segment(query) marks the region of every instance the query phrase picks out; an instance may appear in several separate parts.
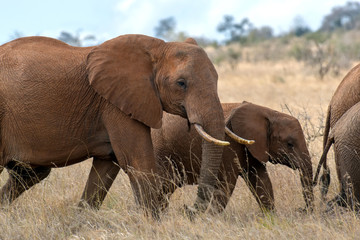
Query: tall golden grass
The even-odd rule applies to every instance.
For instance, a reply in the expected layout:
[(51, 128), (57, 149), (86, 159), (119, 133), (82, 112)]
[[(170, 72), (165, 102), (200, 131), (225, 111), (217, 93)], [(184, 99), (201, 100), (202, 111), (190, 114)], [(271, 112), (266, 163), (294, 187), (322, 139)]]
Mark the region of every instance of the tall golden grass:
[[(197, 217), (194, 222), (189, 221), (182, 211), (183, 204), (192, 204), (196, 196), (196, 186), (187, 186), (177, 190), (171, 199), (169, 208), (162, 218), (161, 223), (145, 217), (142, 211), (136, 207), (127, 175), (121, 172), (112, 186), (104, 203), (99, 211), (85, 210), (80, 211), (76, 207), (84, 187), (91, 164), (90, 160), (80, 164), (60, 169), (53, 169), (49, 177), (25, 193), (9, 206), (3, 206), (0, 210), (0, 239), (360, 239), (360, 222), (354, 213), (337, 209), (334, 214), (323, 214), (324, 208), (319, 199), (319, 190), (315, 187), (315, 211), (311, 214), (300, 213), (297, 209), (305, 206), (298, 173), (284, 166), (267, 164), (275, 195), (276, 214), (263, 216), (255, 200), (242, 179), (238, 180), (237, 187), (224, 213), (217, 215), (203, 214)], [(226, 65), (216, 66), (219, 76), (218, 88), (221, 102), (240, 102), (244, 100), (269, 107), (298, 117), (304, 129), (315, 169), (322, 151), (321, 137), (327, 105), (333, 93), (347, 70), (341, 71), (340, 77), (326, 76), (322, 82), (305, 66), (297, 62), (286, 61), (274, 63), (270, 62), (244, 63), (233, 66)], [(330, 200), (338, 191), (338, 187), (333, 156), (329, 154), (332, 181), (328, 196)], [(0, 184), (3, 185), (7, 179), (7, 173), (2, 173)]]

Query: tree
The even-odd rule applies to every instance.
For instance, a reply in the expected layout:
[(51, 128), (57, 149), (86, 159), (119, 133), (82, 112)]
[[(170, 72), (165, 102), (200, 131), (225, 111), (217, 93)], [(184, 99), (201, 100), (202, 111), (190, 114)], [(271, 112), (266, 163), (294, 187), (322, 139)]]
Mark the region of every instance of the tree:
[(310, 34), (306, 35), (306, 39), (309, 43), (308, 46), (311, 50), (311, 54), (308, 55), (306, 60), (308, 64), (316, 69), (318, 73), (320, 80), (323, 80), (326, 74), (327, 74), (332, 70), (336, 72), (337, 65), (336, 61), (339, 57), (337, 52), (334, 46), (331, 41), (328, 41), (330, 33), (318, 31)]
[(251, 22), (250, 22), (248, 18), (243, 18), (239, 23), (235, 23), (234, 21), (234, 17), (230, 15), (225, 15), (223, 21), (217, 27), (217, 31), (221, 33), (224, 33), (227, 39), (226, 42), (234, 42), (236, 41), (245, 42), (247, 37), (249, 33), (253, 28), (253, 26)]
[(259, 28), (254, 28), (249, 32), (248, 37), (248, 41), (253, 42), (258, 42), (263, 41), (269, 39), (271, 39), (273, 36), (273, 29), (269, 26), (263, 26)]
[(161, 38), (168, 39), (172, 37), (175, 33), (176, 21), (174, 18), (175, 17), (170, 17), (160, 20), (158, 26), (157, 26), (154, 28), (155, 32), (155, 36)]
[(296, 16), (293, 21), (293, 25), (290, 31), (290, 33), (294, 34), (295, 36), (299, 37), (307, 33), (311, 32), (311, 30), (309, 26), (305, 23), (304, 19), (300, 16)]
[[(177, 32), (176, 29), (176, 21), (173, 17), (169, 17), (159, 21), (158, 26), (154, 27), (155, 35), (155, 36), (163, 39), (167, 41), (179, 41), (181, 42), (186, 40), (189, 36), (186, 32), (182, 31)], [(193, 38), (197, 41), (198, 45), (199, 45), (203, 47), (209, 45), (217, 45), (217, 43), (215, 40), (211, 40), (207, 38), (196, 36), (198, 37), (193, 36)]]
[(13, 40), (19, 38), (24, 37), (24, 34), (21, 32), (16, 30), (11, 36), (10, 34), (10, 40)]
[(333, 31), (337, 29), (351, 30), (352, 29), (359, 28), (360, 26), (360, 3), (358, 2), (352, 1), (354, 2), (349, 1), (343, 6), (337, 6), (333, 8), (330, 14), (326, 15), (323, 19), (322, 24), (320, 28), (320, 30), (325, 31)]
[[(93, 35), (87, 35), (83, 37), (81, 36), (80, 35), (81, 30), (79, 30), (75, 33), (77, 34), (74, 34), (64, 31), (61, 32), (59, 37), (57, 38), (60, 40), (70, 45), (75, 46), (79, 46), (77, 47), (83, 46), (85, 41), (95, 41), (96, 39), (97, 38)], [(84, 44), (86, 45), (88, 45), (88, 44)]]

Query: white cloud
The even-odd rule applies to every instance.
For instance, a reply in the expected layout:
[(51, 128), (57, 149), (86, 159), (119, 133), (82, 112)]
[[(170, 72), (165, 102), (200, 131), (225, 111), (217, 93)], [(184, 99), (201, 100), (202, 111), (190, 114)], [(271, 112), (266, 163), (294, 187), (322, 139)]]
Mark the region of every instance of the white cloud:
[(120, 11), (121, 12), (127, 11), (131, 6), (132, 4), (133, 6), (134, 0), (121, 0), (123, 1), (119, 1), (116, 6), (116, 10)]
[(120, 1), (117, 5), (116, 9), (117, 15), (115, 20), (117, 25), (116, 30), (122, 34), (129, 33), (140, 33), (150, 35), (153, 33), (147, 29), (155, 22), (151, 21), (156, 13), (156, 10), (153, 3), (148, 2), (150, 1), (140, 1), (126, 0), (124, 1)]

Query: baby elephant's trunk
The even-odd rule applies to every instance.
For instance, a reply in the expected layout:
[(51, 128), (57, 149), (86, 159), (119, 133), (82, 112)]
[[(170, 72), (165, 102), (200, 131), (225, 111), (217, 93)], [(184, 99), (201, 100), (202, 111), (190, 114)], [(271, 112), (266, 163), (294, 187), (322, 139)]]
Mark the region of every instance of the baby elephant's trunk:
[(313, 209), (314, 196), (313, 193), (313, 171), (312, 166), (311, 159), (308, 155), (304, 157), (303, 156), (303, 161), (301, 165), (299, 166), (300, 174), (300, 178), (303, 190), (303, 194), (306, 205), (306, 210), (308, 211), (312, 211)]

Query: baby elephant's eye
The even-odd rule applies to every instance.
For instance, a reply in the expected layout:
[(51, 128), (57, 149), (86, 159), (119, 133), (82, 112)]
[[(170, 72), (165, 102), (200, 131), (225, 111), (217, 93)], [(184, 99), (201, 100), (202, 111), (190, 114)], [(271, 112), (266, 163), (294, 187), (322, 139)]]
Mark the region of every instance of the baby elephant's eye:
[(184, 79), (180, 79), (177, 81), (177, 85), (184, 89), (188, 88), (187, 87), (186, 83)]
[(293, 148), (294, 146), (295, 145), (291, 142), (288, 142), (287, 145), (289, 148)]

